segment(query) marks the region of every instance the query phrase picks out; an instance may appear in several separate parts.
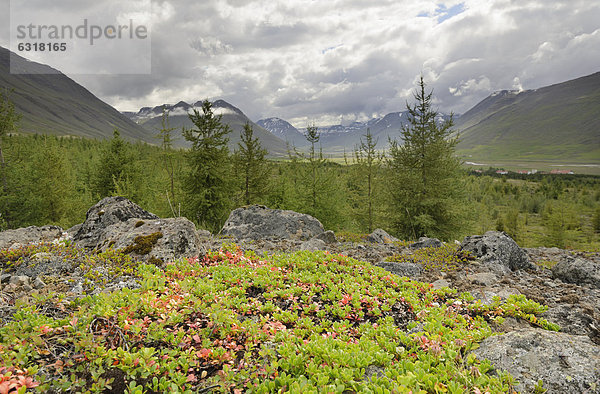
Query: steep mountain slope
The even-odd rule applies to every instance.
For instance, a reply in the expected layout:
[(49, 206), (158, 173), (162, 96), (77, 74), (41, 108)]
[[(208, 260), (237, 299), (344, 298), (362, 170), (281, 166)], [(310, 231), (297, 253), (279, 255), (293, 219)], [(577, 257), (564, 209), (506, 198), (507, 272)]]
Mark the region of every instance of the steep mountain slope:
[(275, 117), (258, 120), (256, 123), (263, 128), (288, 143), (292, 146), (299, 147), (303, 146), (307, 144), (304, 134), (288, 122), (282, 119)]
[(600, 72), (588, 76), (538, 89), (519, 92), (513, 91), (496, 92), (475, 106), (457, 120), (457, 127), (461, 132), (461, 141), (458, 147), (460, 151), (473, 157), (492, 159), (571, 161), (600, 163)]
[[(137, 123), (145, 129), (151, 134), (156, 135), (162, 126), (162, 116), (163, 110), (169, 111), (169, 126), (176, 129), (173, 131), (174, 145), (180, 147), (187, 147), (189, 145), (182, 136), (182, 128), (192, 128), (193, 125), (189, 118), (188, 113), (191, 113), (194, 108), (201, 110), (202, 101), (198, 101), (192, 105), (182, 101), (174, 105), (165, 104), (153, 108), (145, 107), (136, 113), (124, 112), (129, 118)], [(260, 141), (263, 148), (267, 149), (271, 156), (284, 156), (288, 150), (284, 141), (250, 120), (243, 112), (234, 106), (222, 100), (216, 100), (213, 104), (213, 112), (218, 115), (223, 115), (222, 122), (229, 125), (233, 131), (228, 135), (229, 141), (229, 148), (233, 150), (238, 148), (238, 143), (240, 140), (240, 135), (246, 122), (250, 122), (250, 124), (253, 128), (254, 134)]]
[[(4, 48), (0, 47), (0, 86), (14, 90), (10, 95), (10, 99), (14, 102), (16, 111), (23, 115), (20, 125), (21, 132), (46, 134), (65, 135), (93, 138), (111, 138), (114, 129), (118, 128), (123, 137), (133, 140), (140, 140), (148, 142), (154, 142), (154, 138), (145, 130), (130, 120), (115, 109), (99, 99), (82, 86), (58, 71), (48, 66), (30, 61), (11, 52)], [(24, 73), (28, 72), (36, 74), (10, 74), (10, 63), (12, 56), (13, 67), (17, 67)]]

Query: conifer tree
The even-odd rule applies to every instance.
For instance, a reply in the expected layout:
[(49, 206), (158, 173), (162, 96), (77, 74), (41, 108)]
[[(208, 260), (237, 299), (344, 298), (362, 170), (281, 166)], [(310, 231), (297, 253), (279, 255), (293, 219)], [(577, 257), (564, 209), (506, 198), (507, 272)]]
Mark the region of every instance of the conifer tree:
[(2, 183), (2, 199), (0, 200), (2, 204), (0, 215), (2, 215), (1, 220), (5, 222), (9, 228), (11, 225), (11, 221), (9, 213), (6, 208), (5, 204), (9, 193), (8, 186), (7, 171), (7, 167), (2, 147), (5, 137), (11, 132), (16, 131), (21, 115), (16, 112), (14, 104), (9, 98), (9, 90), (3, 87), (0, 91), (0, 167)]
[(359, 229), (373, 232), (376, 213), (375, 208), (378, 178), (380, 174), (383, 158), (383, 154), (376, 150), (377, 140), (373, 138), (369, 128), (363, 138), (361, 136), (360, 143), (355, 147), (354, 155), (356, 163), (354, 176), (351, 179), (351, 188), (354, 192), (353, 202), (355, 215), (358, 219)]
[(132, 181), (133, 171), (130, 171), (135, 162), (133, 153), (130, 144), (122, 139), (119, 131), (115, 129), (109, 144), (101, 153), (99, 162), (94, 172), (92, 182), (92, 190), (97, 197), (101, 198), (113, 195), (117, 192), (117, 185), (121, 185), (123, 189), (123, 182)]
[(191, 129), (183, 128), (183, 134), (185, 139), (190, 142), (192, 146), (187, 155), (190, 169), (184, 186), (186, 190), (186, 203), (189, 217), (212, 232), (217, 232), (226, 219), (229, 212), (232, 207), (232, 179), (229, 150), (227, 146), (228, 140), (227, 136), (231, 131), (230, 127), (222, 123), (222, 115), (215, 116), (212, 110), (212, 103), (206, 99), (202, 104), (202, 113), (195, 108), (189, 117), (195, 127)]
[(318, 128), (311, 124), (307, 129), (306, 138), (310, 145), (308, 153), (303, 153), (296, 150), (290, 154), (291, 180), (294, 195), (286, 205), (287, 208), (295, 210), (312, 215), (321, 221), (325, 227), (335, 229), (341, 227), (343, 222), (342, 213), (346, 203), (340, 179), (335, 174), (331, 169), (334, 164), (325, 159), (321, 148), (316, 146), (320, 139)]
[(163, 166), (169, 178), (171, 200), (175, 201), (175, 171), (172, 133), (176, 128), (169, 126), (169, 111), (164, 108), (161, 119), (161, 127), (159, 131), (158, 137), (161, 141), (162, 155)]
[(240, 175), (241, 183), (242, 199), (246, 205), (254, 204), (262, 200), (267, 192), (270, 171), (266, 158), (267, 150), (262, 148), (259, 139), (254, 137), (252, 126), (247, 122), (241, 135), (241, 140), (238, 144), (238, 149), (234, 157), (236, 173)]
[(454, 155), (458, 139), (451, 137), (453, 123), (451, 119), (441, 124), (437, 122), (438, 113), (432, 109), (432, 92), (426, 94), (424, 81), (421, 76), (418, 88), (414, 96), (416, 103), (412, 106), (406, 104), (409, 113), (408, 123), (402, 127), (403, 145), (394, 140), (390, 142), (390, 154), (388, 162), (392, 175), (390, 186), (390, 215), (394, 229), (402, 236), (415, 239), (422, 236), (432, 236), (448, 239), (458, 230), (461, 224), (460, 201), (462, 197), (460, 160)]

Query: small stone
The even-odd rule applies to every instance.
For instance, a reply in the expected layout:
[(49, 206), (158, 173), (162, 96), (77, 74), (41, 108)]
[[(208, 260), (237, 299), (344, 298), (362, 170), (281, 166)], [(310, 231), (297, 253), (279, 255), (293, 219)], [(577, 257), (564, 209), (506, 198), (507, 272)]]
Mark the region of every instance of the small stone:
[(39, 252), (41, 253), (37, 253), (32, 256), (31, 259), (37, 261), (44, 261), (49, 260), (53, 257), (51, 253), (43, 252)]
[(450, 287), (450, 282), (444, 279), (439, 279), (433, 282), (432, 283), (432, 288), (435, 290), (441, 289), (445, 287)]
[(27, 276), (21, 275), (19, 276), (12, 276), (9, 283), (18, 286), (30, 285), (30, 278)]
[(423, 272), (423, 268), (421, 265), (414, 263), (401, 263), (381, 261), (373, 265), (378, 266), (391, 273), (395, 274), (399, 276), (403, 276), (411, 278), (416, 278), (420, 276)]
[(36, 289), (41, 289), (45, 287), (46, 287), (46, 285), (42, 279), (38, 277), (34, 280), (33, 287)]
[(81, 282), (78, 282), (70, 291), (75, 294), (82, 294), (83, 292), (83, 288)]
[(0, 276), (0, 283), (3, 284), (9, 283), (12, 275), (8, 274), (3, 274), (1, 275)]
[(367, 240), (368, 242), (384, 244), (392, 243), (396, 241), (398, 241), (398, 239), (392, 236), (382, 229), (377, 229), (367, 236)]
[(467, 275), (467, 279), (472, 283), (476, 285), (485, 286), (490, 286), (497, 282), (498, 280), (497, 276), (494, 274), (490, 272), (486, 272), (482, 273), (478, 273), (470, 275)]
[(300, 250), (313, 251), (326, 250), (326, 245), (324, 241), (322, 240), (313, 238), (313, 239), (303, 242), (300, 246)]
[(412, 249), (433, 248), (438, 248), (443, 246), (443, 244), (439, 239), (435, 238), (433, 238), (421, 237), (418, 242), (416, 242), (410, 245), (411, 250)]
[(337, 240), (333, 231), (329, 230), (328, 230), (314, 237), (314, 239), (319, 239), (323, 241), (327, 244), (333, 244), (337, 243)]

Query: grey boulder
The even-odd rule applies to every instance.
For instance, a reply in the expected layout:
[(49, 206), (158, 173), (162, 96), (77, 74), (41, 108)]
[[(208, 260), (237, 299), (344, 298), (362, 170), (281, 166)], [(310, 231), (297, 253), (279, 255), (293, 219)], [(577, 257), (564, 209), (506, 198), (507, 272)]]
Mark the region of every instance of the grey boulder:
[(96, 248), (102, 243), (105, 231), (109, 227), (113, 225), (128, 221), (129, 219), (136, 218), (140, 220), (146, 220), (159, 219), (158, 216), (146, 211), (131, 201), (123, 197), (108, 197), (103, 199), (89, 209), (86, 214), (86, 219), (73, 236), (73, 240), (77, 245), (87, 248)]
[(535, 267), (529, 260), (527, 253), (516, 244), (516, 242), (505, 233), (496, 231), (489, 231), (482, 235), (467, 236), (460, 245), (459, 250), (471, 252), (476, 257), (485, 265), (494, 272), (502, 275), (514, 271), (521, 269), (535, 269)]
[(107, 227), (102, 231), (96, 249), (104, 251), (110, 248), (123, 251), (141, 261), (168, 262), (183, 257), (192, 257), (205, 254), (193, 223), (184, 218), (176, 218), (143, 220), (133, 218), (123, 222), (116, 223)]
[(600, 347), (596, 345), (586, 336), (578, 336), (562, 333), (529, 328), (510, 332), (502, 335), (490, 337), (481, 342), (480, 347), (473, 352), (480, 359), (489, 359), (497, 370), (504, 370), (508, 372), (520, 383), (516, 388), (518, 392), (532, 392), (540, 379), (547, 393), (598, 393), (600, 389)]
[(377, 229), (367, 236), (366, 240), (369, 242), (381, 244), (387, 244), (392, 243), (396, 241), (398, 241), (398, 239), (392, 236), (382, 229)]
[(582, 258), (569, 258), (569, 259), (561, 261), (552, 268), (553, 278), (562, 280), (564, 282), (576, 284), (580, 285), (585, 284), (596, 288), (600, 288), (600, 265)]
[(299, 240), (303, 241), (308, 240), (324, 232), (322, 224), (315, 218), (309, 215), (303, 214), (288, 210), (270, 209), (264, 206), (256, 205), (240, 208), (233, 210), (223, 227), (221, 234), (231, 236), (239, 240), (277, 240), (284, 239)]

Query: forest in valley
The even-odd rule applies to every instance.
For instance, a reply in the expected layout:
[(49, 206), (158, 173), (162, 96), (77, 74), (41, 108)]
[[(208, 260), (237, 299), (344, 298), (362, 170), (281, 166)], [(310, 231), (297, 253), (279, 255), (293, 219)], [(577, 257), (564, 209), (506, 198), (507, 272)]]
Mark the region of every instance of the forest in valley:
[(504, 231), (523, 246), (542, 246), (594, 250), (600, 246), (600, 177), (588, 175), (539, 174), (525, 175), (509, 173), (499, 176), (492, 167), (483, 172), (468, 172), (454, 152), (458, 138), (453, 136), (452, 119), (440, 124), (435, 121), (437, 114), (431, 107), (432, 93), (427, 93), (422, 78), (412, 106), (407, 106), (410, 122), (402, 131), (403, 142), (391, 141), (387, 152), (376, 150), (377, 142), (367, 130), (360, 143), (340, 161), (327, 158), (320, 149), (318, 127), (308, 126), (306, 136), (310, 148), (301, 152), (290, 146), (287, 159), (270, 160), (249, 124), (245, 126), (238, 147), (231, 153), (227, 146), (229, 126), (221, 122), (221, 116), (214, 115), (209, 101), (189, 115), (195, 127), (183, 130), (182, 134), (191, 147), (187, 149), (175, 149), (168, 114), (163, 113), (162, 126), (156, 133), (156, 145), (126, 141), (116, 129), (108, 140), (18, 134), (19, 117), (7, 96), (2, 96), (0, 112), (0, 230), (37, 225), (57, 225), (66, 229), (84, 221), (87, 209), (104, 197), (117, 195), (125, 197), (161, 217), (187, 217), (199, 227), (218, 234), (231, 211), (238, 207), (259, 203), (273, 209), (287, 209), (312, 215), (321, 221), (326, 229), (334, 230), (342, 240), (357, 240), (379, 227), (404, 240), (414, 240), (424, 236), (450, 241), (492, 230)]
[[(35, 135), (25, 136), (5, 136), (1, 142), (4, 159), (3, 192), (0, 201), (2, 230), (27, 226), (54, 224), (67, 228), (83, 221), (88, 208), (105, 196), (116, 195), (124, 196), (161, 217), (185, 216), (204, 227), (189, 209), (185, 183), (192, 169), (187, 151), (127, 142), (116, 133), (112, 139), (104, 141)], [(600, 242), (600, 181), (599, 177), (580, 175), (496, 175), (492, 169), (483, 174), (470, 174), (464, 169), (459, 180), (463, 203), (456, 207), (461, 220), (456, 229), (442, 238), (448, 240), (496, 229), (505, 231), (524, 246), (552, 246), (583, 249), (597, 249)], [(370, 169), (364, 158), (348, 157), (348, 164), (339, 164), (316, 154), (311, 163), (310, 155), (277, 161), (264, 160), (251, 179), (251, 194), (246, 198), (246, 184), (239, 157), (234, 153), (229, 155), (234, 159), (221, 162), (223, 167), (231, 166), (223, 208), (225, 212), (249, 204), (263, 204), (271, 208), (288, 209), (311, 214), (319, 219), (325, 227), (349, 238), (380, 227), (404, 237), (393, 228), (394, 206), (390, 204), (389, 190), (391, 170), (380, 154)], [(218, 221), (221, 225), (227, 217), (223, 216)], [(210, 230), (218, 233), (218, 224)]]

